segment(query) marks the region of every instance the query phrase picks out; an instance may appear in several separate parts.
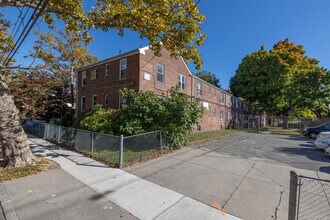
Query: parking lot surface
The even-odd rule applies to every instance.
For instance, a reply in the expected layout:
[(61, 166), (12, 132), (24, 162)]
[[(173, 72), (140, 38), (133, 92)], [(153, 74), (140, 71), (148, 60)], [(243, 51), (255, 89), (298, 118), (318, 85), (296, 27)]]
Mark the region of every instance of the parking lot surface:
[(314, 148), (312, 144), (312, 140), (307, 138), (282, 135), (244, 133), (225, 138), (214, 143), (197, 148), (187, 147), (157, 159), (126, 168), (127, 171), (165, 187), (183, 194), (209, 205), (216, 205), (226, 212), (244, 219), (287, 219), (288, 212), (289, 176), (290, 171), (294, 170), (299, 174), (319, 178), (330, 179), (329, 170), (330, 158), (326, 157), (323, 152)]

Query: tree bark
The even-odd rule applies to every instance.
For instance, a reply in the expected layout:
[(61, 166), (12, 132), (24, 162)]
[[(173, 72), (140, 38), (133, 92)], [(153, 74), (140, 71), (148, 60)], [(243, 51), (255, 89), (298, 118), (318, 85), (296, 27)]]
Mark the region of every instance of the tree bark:
[(2, 149), (3, 158), (6, 164), (6, 168), (26, 166), (27, 165), (33, 163), (35, 158), (30, 149), (28, 143), (27, 136), (24, 131), (21, 125), (19, 117), (15, 106), (13, 97), (8, 86), (5, 82), (4, 76), (0, 72), (0, 145)]
[(288, 121), (288, 116), (284, 116), (286, 115), (282, 116), (283, 124), (283, 129), (289, 129), (289, 124), (288, 126), (289, 119)]

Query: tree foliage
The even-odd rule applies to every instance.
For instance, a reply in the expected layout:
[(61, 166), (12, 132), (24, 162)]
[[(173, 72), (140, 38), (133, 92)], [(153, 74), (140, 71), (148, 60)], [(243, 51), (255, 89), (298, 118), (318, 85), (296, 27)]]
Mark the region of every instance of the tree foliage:
[(219, 85), (220, 81), (218, 78), (217, 78), (215, 74), (209, 71), (203, 70), (204, 71), (200, 71), (195, 74), (196, 76), (213, 85), (219, 88), (221, 88), (220, 83)]
[(15, 71), (12, 75), (9, 82), (9, 86), (11, 87), (12, 95), (13, 93), (16, 106), (19, 110), (20, 117), (33, 117), (50, 118), (55, 116), (59, 117), (59, 111), (61, 103), (61, 80), (43, 71)]
[[(81, 26), (85, 27), (85, 34), (91, 28), (101, 29), (105, 31), (113, 30), (117, 30), (119, 35), (123, 35), (127, 29), (138, 32), (141, 38), (145, 38), (149, 40), (151, 47), (158, 56), (163, 47), (171, 52), (172, 57), (180, 55), (187, 61), (193, 61), (198, 69), (202, 64), (202, 59), (198, 52), (197, 48), (202, 45), (206, 35), (202, 33), (200, 25), (205, 19), (205, 16), (200, 13), (198, 9), (198, 2), (196, 3), (192, 0), (129, 0), (125, 1), (111, 0), (98, 0), (94, 1), (94, 6), (90, 8), (84, 6), (81, 0), (50, 0), (43, 19), (49, 24), (53, 24), (55, 20), (59, 19), (65, 21), (65, 26), (67, 30), (74, 30)], [(26, 1), (19, 1), (10, 0), (0, 2), (0, 7), (28, 7), (35, 8), (39, 2), (38, 0)]]
[(306, 56), (303, 46), (294, 44), (287, 39), (280, 41), (276, 44), (268, 51), (263, 47), (259, 50), (251, 54), (246, 55), (236, 71), (236, 74), (230, 79), (230, 88), (234, 95), (241, 97), (250, 102), (259, 105), (263, 110), (273, 114), (285, 116), (291, 115), (312, 117), (315, 116), (323, 116), (329, 113), (329, 71), (319, 66), (319, 61), (315, 59)]

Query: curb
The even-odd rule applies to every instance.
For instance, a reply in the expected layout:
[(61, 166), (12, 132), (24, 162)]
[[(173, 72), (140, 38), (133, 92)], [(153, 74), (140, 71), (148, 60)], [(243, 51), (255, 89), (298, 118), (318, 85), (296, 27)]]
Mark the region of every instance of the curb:
[(186, 147), (197, 147), (195, 148), (201, 147), (205, 145), (213, 143), (219, 140), (233, 136), (235, 134), (228, 134), (230, 135), (226, 135), (219, 137), (208, 139), (202, 140), (191, 142), (189, 142), (189, 143), (184, 146)]
[(19, 219), (15, 210), (13, 206), (10, 198), (3, 183), (1, 183), (0, 186), (0, 201), (3, 211), (4, 215), (6, 220), (19, 220)]

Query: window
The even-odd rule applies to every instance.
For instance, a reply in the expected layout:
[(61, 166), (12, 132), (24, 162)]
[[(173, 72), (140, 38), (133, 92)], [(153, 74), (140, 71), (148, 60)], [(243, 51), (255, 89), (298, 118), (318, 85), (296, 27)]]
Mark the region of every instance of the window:
[(85, 110), (86, 100), (85, 96), (82, 96), (81, 99), (81, 111), (84, 111)]
[(96, 80), (97, 78), (98, 73), (98, 69), (92, 69), (91, 74), (91, 80)]
[(160, 82), (164, 82), (164, 65), (160, 64), (157, 64), (157, 81)]
[(106, 64), (105, 67), (105, 75), (107, 76), (109, 73), (109, 64)]
[(82, 71), (82, 81), (81, 82), (82, 86), (85, 86), (86, 84), (86, 77), (87, 79), (86, 71)]
[(227, 112), (227, 121), (231, 120), (230, 119), (230, 112)]
[(94, 107), (97, 103), (97, 95), (93, 95), (92, 98), (92, 107)]
[(197, 82), (197, 95), (200, 96), (202, 95), (202, 83), (201, 82)]
[(220, 101), (221, 103), (224, 102), (224, 93), (221, 92), (220, 95)]
[(121, 60), (120, 61), (120, 74), (119, 79), (126, 79), (127, 77), (127, 59), (123, 59)]
[(122, 97), (119, 93), (119, 108), (122, 108), (123, 104), (126, 104), (126, 98)]
[(107, 106), (108, 106), (108, 94), (105, 94), (104, 101), (104, 105)]
[(185, 76), (184, 76), (180, 74), (178, 76), (178, 85), (181, 90), (185, 90)]
[(223, 115), (224, 117), (223, 112), (223, 107), (220, 107), (220, 119), (222, 122), (223, 119)]

